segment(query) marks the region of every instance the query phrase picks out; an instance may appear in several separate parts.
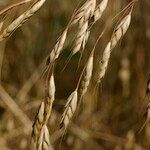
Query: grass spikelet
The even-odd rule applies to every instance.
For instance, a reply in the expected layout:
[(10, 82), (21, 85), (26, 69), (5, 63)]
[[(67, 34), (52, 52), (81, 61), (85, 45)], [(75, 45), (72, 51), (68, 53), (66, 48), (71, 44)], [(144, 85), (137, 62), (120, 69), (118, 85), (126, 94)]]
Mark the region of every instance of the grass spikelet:
[(45, 118), (45, 122), (47, 122), (50, 116), (52, 108), (53, 103), (55, 99), (55, 86), (54, 77), (53, 73), (52, 73), (49, 78), (48, 80), (49, 82), (47, 89), (48, 89), (48, 96), (46, 93), (45, 102), (45, 113), (44, 111)]
[(48, 59), (48, 63), (53, 63), (59, 56), (62, 50), (67, 36), (68, 28), (68, 26), (64, 31), (61, 36), (56, 43), (53, 50), (52, 50)]
[(45, 2), (47, 0), (39, 0), (33, 4), (30, 8), (16, 19), (7, 27), (6, 28), (0, 36), (0, 42), (4, 40), (10, 36), (15, 30), (21, 26), (32, 16), (40, 9)]
[(94, 23), (100, 19), (107, 6), (108, 2), (108, 0), (102, 0), (102, 1), (96, 8), (93, 15), (92, 20), (93, 18), (93, 23)]
[(82, 15), (79, 21), (79, 25), (76, 38), (75, 41), (72, 52), (72, 55), (76, 54), (79, 50), (80, 51), (82, 45), (82, 49), (86, 48), (85, 47), (85, 39), (87, 40), (89, 35), (87, 33), (88, 27), (88, 23), (92, 16), (93, 16), (95, 8), (96, 2), (95, 0), (88, 0), (90, 1), (86, 1), (90, 3), (90, 6), (86, 9), (85, 9), (83, 14)]
[(94, 53), (92, 53), (88, 60), (84, 73), (84, 75), (83, 75), (79, 90), (79, 99), (83, 97), (83, 96), (86, 92), (90, 82), (92, 76), (93, 66)]
[(86, 31), (82, 44), (82, 49), (84, 49), (87, 42), (89, 38), (90, 34), (90, 30), (86, 30)]
[(44, 102), (42, 102), (40, 106), (37, 114), (35, 118), (35, 121), (33, 125), (32, 138), (34, 143), (36, 144), (38, 141), (41, 131), (43, 125), (44, 117)]
[[(33, 125), (33, 131), (32, 136), (34, 143), (36, 147), (41, 147), (41, 146), (43, 147), (44, 142), (45, 142), (45, 138), (47, 138), (48, 134), (46, 133), (44, 135), (44, 132), (49, 132), (48, 131), (47, 129), (44, 129), (48, 127), (45, 127), (49, 118), (51, 114), (53, 103), (53, 102), (55, 98), (55, 84), (54, 80), (53, 69), (51, 70), (49, 67), (49, 71), (47, 75), (46, 84), (46, 89), (45, 98), (43, 102), (42, 102), (39, 110), (37, 115), (35, 119), (35, 121)], [(46, 144), (47, 144), (46, 146), (45, 144), (46, 148), (48, 146), (48, 143), (45, 143)]]
[(85, 19), (83, 18), (82, 18), (79, 23), (78, 33), (77, 34), (75, 42), (74, 47), (72, 51), (72, 55), (76, 54), (79, 50), (80, 51), (82, 45), (82, 49), (84, 49), (85, 45), (85, 43), (83, 43), (85, 38), (86, 38), (86, 32), (88, 28), (88, 22), (83, 20)]
[(118, 42), (125, 34), (129, 27), (131, 20), (131, 14), (132, 10), (131, 10), (128, 15), (127, 15), (123, 18), (119, 24), (115, 29), (111, 38), (111, 39), (108, 43), (103, 53), (102, 59), (99, 64), (99, 69), (98, 78), (97, 82), (100, 83), (102, 78), (103, 78), (107, 69), (108, 64), (110, 56), (112, 49), (116, 46)]
[[(90, 19), (91, 22), (89, 22), (88, 28), (84, 34), (82, 32), (83, 36), (82, 45), (82, 49), (84, 50), (86, 44), (89, 38), (90, 34), (90, 30), (91, 26), (97, 22), (101, 17), (103, 13), (107, 6), (108, 2), (108, 0), (103, 0), (96, 8), (96, 10), (94, 5), (93, 9), (94, 8), (92, 11), (92, 15), (93, 14), (91, 18), (90, 17), (91, 21)], [(76, 51), (75, 49), (73, 53), (74, 55), (77, 51), (78, 50), (79, 52), (80, 48), (79, 47), (76, 47)], [(81, 39), (79, 39), (79, 41), (77, 41), (78, 43), (76, 43), (76, 45), (78, 44), (78, 46), (79, 46)], [(81, 34), (79, 37), (81, 38)], [(79, 28), (80, 30), (80, 27)], [(79, 32), (80, 34), (80, 31)]]
[(43, 126), (42, 131), (40, 137), (38, 141), (37, 148), (39, 150), (52, 150), (50, 142), (49, 130), (48, 132), (47, 126)]
[(77, 107), (77, 98), (78, 100), (77, 88), (74, 92), (73, 91), (69, 97), (68, 96), (67, 102), (65, 106), (65, 108), (64, 112), (62, 116), (62, 119), (60, 123), (60, 128), (66, 127), (64, 128), (66, 129), (68, 127), (69, 123), (72, 118)]
[(93, 14), (95, 9), (96, 1), (94, 0), (87, 0), (77, 11), (75, 15), (71, 24), (72, 25), (73, 25), (79, 22), (80, 19), (84, 16), (85, 16), (85, 20), (88, 20), (90, 15), (90, 18)]

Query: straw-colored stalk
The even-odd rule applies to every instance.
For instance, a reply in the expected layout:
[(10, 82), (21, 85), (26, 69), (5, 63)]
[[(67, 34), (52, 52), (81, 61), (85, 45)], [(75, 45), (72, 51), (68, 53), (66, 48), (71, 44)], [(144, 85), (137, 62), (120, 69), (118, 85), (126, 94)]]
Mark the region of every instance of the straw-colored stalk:
[(77, 89), (73, 92), (72, 92), (70, 96), (68, 97), (67, 102), (65, 106), (65, 109), (63, 114), (62, 117), (60, 124), (60, 127), (63, 128), (63, 127), (67, 128), (69, 124), (69, 123), (71, 120), (73, 116), (75, 111), (76, 111), (77, 105), (78, 96)]
[(120, 23), (115, 29), (111, 39), (108, 43), (103, 53), (103, 55), (101, 61), (99, 62), (98, 75), (97, 83), (100, 83), (102, 78), (103, 78), (106, 72), (108, 65), (108, 61), (109, 63), (110, 56), (112, 49), (116, 46), (118, 42), (125, 34), (129, 27), (131, 20), (131, 10), (130, 13), (123, 18)]
[(0, 42), (4, 40), (10, 36), (15, 30), (21, 26), (32, 16), (40, 9), (45, 2), (47, 0), (39, 0), (33, 4), (30, 8), (16, 19), (5, 29), (4, 30), (0, 36)]

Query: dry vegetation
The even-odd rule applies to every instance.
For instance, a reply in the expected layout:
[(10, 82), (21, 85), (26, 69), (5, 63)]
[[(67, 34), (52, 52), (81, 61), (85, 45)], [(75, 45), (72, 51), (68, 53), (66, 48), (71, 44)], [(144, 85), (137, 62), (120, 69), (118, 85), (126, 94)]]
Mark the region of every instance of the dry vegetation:
[(150, 17), (150, 0), (86, 0), (82, 1), (78, 0), (73, 1), (69, 0), (3, 0), (0, 4), (0, 136), (0, 149), (5, 150), (26, 150), (30, 149), (35, 150), (71, 149), (76, 150), (84, 149), (89, 150), (150, 150), (150, 54), (149, 50), (150, 44)]

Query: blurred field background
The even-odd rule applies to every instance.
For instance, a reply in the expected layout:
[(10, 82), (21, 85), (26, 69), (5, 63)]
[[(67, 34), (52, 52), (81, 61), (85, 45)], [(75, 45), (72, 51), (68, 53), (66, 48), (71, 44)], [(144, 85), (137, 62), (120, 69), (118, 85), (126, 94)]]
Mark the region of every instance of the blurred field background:
[[(143, 123), (142, 116), (142, 107), (144, 103), (147, 82), (150, 70), (150, 0), (139, 0), (135, 7), (133, 12), (131, 25), (127, 33), (112, 53), (110, 63), (106, 75), (96, 93), (93, 86), (95, 75), (93, 78), (89, 90), (84, 99), (81, 108), (84, 110), (76, 116), (75, 122), (71, 124), (63, 141), (59, 149), (59, 145), (61, 138), (59, 131), (59, 121), (67, 98), (74, 89), (86, 59), (96, 40), (106, 25), (107, 31), (99, 43), (96, 49), (94, 70), (96, 73), (96, 64), (111, 36), (115, 22), (112, 22), (112, 18), (124, 8), (131, 0), (110, 0), (107, 8), (101, 20), (96, 23), (92, 29), (91, 35), (87, 45), (85, 53), (77, 74), (76, 71), (80, 55), (78, 54), (73, 57), (66, 69), (62, 72), (65, 62), (69, 55), (70, 47), (66, 45), (65, 49), (60, 58), (58, 59), (55, 70), (56, 94), (56, 100), (54, 104), (53, 111), (49, 124), (49, 129), (51, 137), (51, 142), (55, 149), (74, 150), (78, 150), (82, 149), (89, 150), (122, 150), (120, 149), (130, 150), (140, 148), (150, 150), (150, 129), (147, 127), (139, 133), (138, 132)], [(0, 43), (0, 150), (26, 150), (30, 149), (31, 127), (33, 121), (40, 103), (44, 96), (44, 78), (40, 76), (44, 70), (45, 60), (46, 57), (52, 49), (57, 39), (67, 24), (73, 12), (80, 0), (47, 0), (43, 7), (28, 21), (21, 28), (17, 29), (7, 41)], [(26, 5), (10, 11), (6, 18), (5, 27), (13, 20), (29, 7), (30, 3)], [(11, 4), (17, 2), (17, 0), (0, 0), (0, 10)], [(70, 31), (70, 40), (67, 41), (68, 45), (73, 37), (73, 31)], [(19, 110), (23, 112), (18, 112), (18, 117), (15, 113)], [(136, 143), (136, 147), (132, 145)]]

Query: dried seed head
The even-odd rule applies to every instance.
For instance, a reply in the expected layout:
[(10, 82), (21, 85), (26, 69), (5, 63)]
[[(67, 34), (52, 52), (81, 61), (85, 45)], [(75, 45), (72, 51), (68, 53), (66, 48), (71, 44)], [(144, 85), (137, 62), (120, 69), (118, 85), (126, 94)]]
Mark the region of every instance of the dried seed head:
[(78, 100), (77, 90), (76, 90), (68, 97), (67, 102), (65, 106), (65, 109), (63, 114), (62, 117), (60, 124), (61, 129), (63, 127), (67, 128), (69, 124), (69, 123), (73, 116), (76, 110), (77, 106), (77, 98)]
[(93, 54), (92, 54), (89, 59), (85, 70), (84, 74), (82, 78), (81, 84), (79, 90), (79, 99), (82, 98), (82, 97), (86, 92), (90, 82), (92, 76), (93, 66)]
[(34, 15), (34, 13), (38, 11), (42, 6), (45, 2), (47, 0), (39, 0), (33, 4), (28, 10), (16, 19), (6, 28), (0, 36), (0, 42), (4, 40), (10, 36), (14, 31), (27, 21), (30, 17)]
[(52, 102), (55, 98), (55, 87), (54, 74), (52, 73), (51, 77), (50, 75), (49, 86), (49, 90), (48, 93), (49, 91), (49, 96), (52, 100)]
[(47, 89), (48, 87), (48, 93), (46, 93), (44, 104), (45, 104), (44, 115), (45, 122), (44, 123), (46, 124), (51, 114), (53, 103), (55, 99), (55, 87), (54, 76), (52, 72), (48, 78), (49, 83)]
[(115, 29), (111, 39), (107, 45), (103, 53), (102, 59), (99, 64), (99, 69), (97, 82), (100, 83), (102, 78), (104, 77), (108, 64), (110, 56), (112, 50), (116, 45), (118, 42), (124, 35), (129, 27), (131, 20), (131, 11), (129, 14), (122, 19), (120, 23)]
[(79, 22), (80, 19), (84, 16), (84, 17), (86, 21), (91, 17), (92, 17), (93, 14), (95, 9), (96, 4), (96, 0), (87, 0), (77, 11), (75, 17), (74, 17), (72, 22), (71, 25), (73, 25)]
[(49, 59), (49, 63), (53, 63), (59, 56), (61, 52), (63, 49), (64, 44), (67, 36), (68, 28), (66, 28), (59, 39), (58, 40), (55, 45), (53, 50), (51, 51), (50, 56), (48, 59)]
[(100, 19), (103, 13), (107, 6), (108, 2), (108, 0), (102, 0), (102, 1), (96, 8), (93, 15), (93, 22), (95, 22)]
[(131, 21), (131, 13), (130, 13), (125, 17), (124, 17), (120, 23), (116, 28), (112, 36), (111, 41), (111, 48), (110, 46), (111, 49), (115, 47), (119, 40), (121, 39), (128, 29)]
[(93, 16), (96, 4), (96, 1), (94, 0), (88, 0), (87, 3), (87, 4), (91, 4), (87, 6), (90, 6), (85, 8), (87, 8), (87, 10), (85, 9), (83, 10), (84, 14), (83, 12), (81, 17), (80, 15), (80, 19), (78, 20), (79, 24), (79, 26), (77, 34), (75, 41), (74, 47), (73, 48), (72, 55), (76, 54), (79, 50), (80, 52), (81, 46), (83, 50), (84, 49), (86, 44), (87, 39), (88, 41), (89, 33), (91, 33), (87, 31), (88, 29), (88, 23), (91, 17)]
[(82, 49), (84, 49), (87, 42), (89, 38), (90, 34), (90, 30), (86, 30), (86, 31), (82, 44)]
[(35, 144), (36, 144), (39, 138), (41, 130), (43, 125), (44, 117), (44, 102), (42, 102), (39, 109), (35, 119), (35, 121), (33, 125), (32, 137)]
[(37, 150), (52, 150), (53, 149), (50, 143), (50, 139), (49, 132), (46, 125), (45, 126), (44, 125), (41, 131), (41, 132), (37, 145)]
[(79, 27), (76, 38), (74, 45), (74, 47), (72, 51), (72, 53), (73, 55), (77, 53), (79, 50), (80, 52), (81, 47), (81, 45), (84, 50), (84, 47), (83, 46), (85, 46), (84, 39), (85, 39), (87, 34), (86, 34), (88, 27), (88, 22), (86, 21), (85, 23), (83, 18), (80, 20)]

